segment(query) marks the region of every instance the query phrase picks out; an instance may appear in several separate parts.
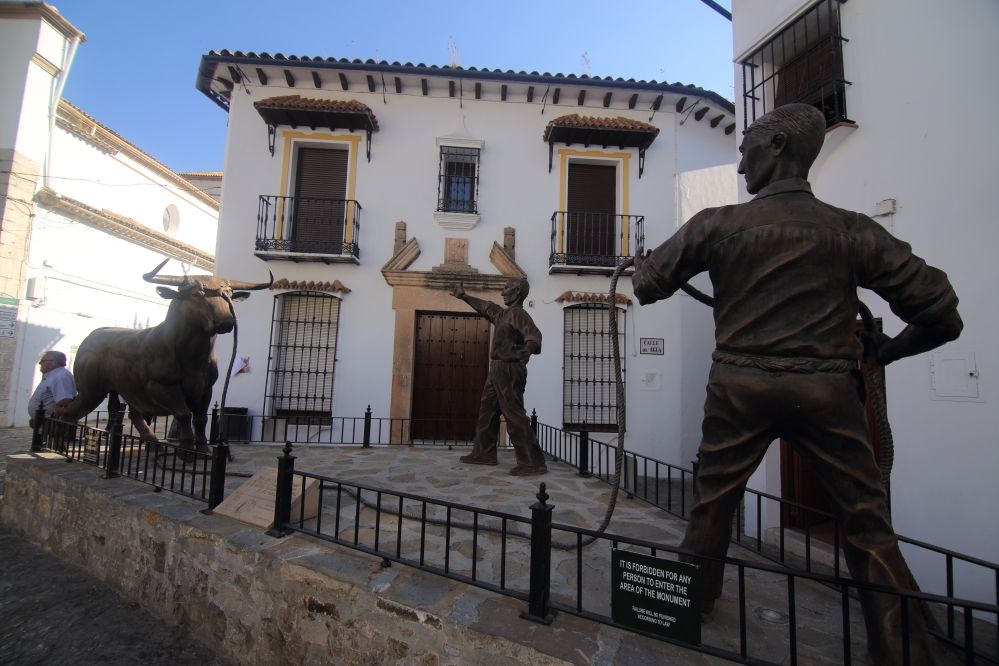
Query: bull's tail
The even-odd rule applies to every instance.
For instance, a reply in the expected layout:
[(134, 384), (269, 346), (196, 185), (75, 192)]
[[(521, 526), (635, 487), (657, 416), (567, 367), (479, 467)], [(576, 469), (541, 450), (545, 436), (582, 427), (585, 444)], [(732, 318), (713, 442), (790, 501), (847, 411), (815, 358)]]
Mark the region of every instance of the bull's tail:
[(109, 395), (108, 392), (102, 392), (82, 391), (67, 406), (63, 413), (62, 419), (68, 421), (76, 421), (95, 410), (104, 400)]

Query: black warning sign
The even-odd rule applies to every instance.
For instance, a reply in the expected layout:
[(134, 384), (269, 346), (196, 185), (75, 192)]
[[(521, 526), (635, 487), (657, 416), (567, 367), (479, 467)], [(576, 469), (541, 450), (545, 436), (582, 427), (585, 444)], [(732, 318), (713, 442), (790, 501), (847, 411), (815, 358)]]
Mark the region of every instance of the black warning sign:
[(615, 549), (612, 558), (612, 618), (616, 623), (632, 628), (695, 644), (701, 643), (701, 624), (698, 593), (698, 567), (691, 564), (658, 558), (633, 552)]

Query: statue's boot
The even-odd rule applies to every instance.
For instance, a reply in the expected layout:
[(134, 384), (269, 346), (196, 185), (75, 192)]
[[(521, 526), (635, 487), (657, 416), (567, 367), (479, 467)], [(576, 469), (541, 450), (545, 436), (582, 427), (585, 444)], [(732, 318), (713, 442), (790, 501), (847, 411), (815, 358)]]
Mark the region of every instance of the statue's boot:
[(547, 466), (543, 463), (539, 464), (518, 464), (509, 470), (509, 474), (515, 476), (532, 476), (544, 474), (548, 472)]
[(460, 462), (468, 464), (485, 465), (495, 466), (499, 463), (496, 457), (488, 458), (490, 457), (481, 456), (473, 452), (473, 453), (460, 457)]

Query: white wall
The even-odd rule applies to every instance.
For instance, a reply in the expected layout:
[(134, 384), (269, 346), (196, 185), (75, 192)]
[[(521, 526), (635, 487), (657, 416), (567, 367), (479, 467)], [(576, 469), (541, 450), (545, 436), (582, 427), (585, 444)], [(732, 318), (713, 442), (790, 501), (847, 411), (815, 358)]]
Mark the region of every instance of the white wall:
[[(238, 279), (260, 279), (267, 269), (288, 280), (340, 281), (353, 291), (343, 297), (334, 394), (334, 414), (359, 417), (369, 403), (377, 416), (389, 414), (395, 312), (391, 308), (392, 290), (378, 270), (392, 256), (395, 221), (407, 221), (409, 237), (418, 239), (422, 253), (409, 270), (426, 271), (443, 262), (445, 237), (468, 238), (470, 265), (484, 273), (499, 273), (487, 258), (494, 241), (502, 244), (504, 226), (516, 227), (516, 261), (527, 273), (532, 285), (527, 309), (543, 333), (543, 352), (531, 360), (526, 402), (545, 424), (562, 425), (563, 306), (554, 300), (567, 290), (607, 293), (608, 276), (548, 275), (552, 213), (559, 209), (559, 150), (567, 146), (557, 143), (553, 170), (548, 171), (548, 145), (540, 139), (549, 120), (576, 111), (575, 93), (564, 89), (561, 106), (526, 104), (512, 89), (509, 101), (465, 99), (461, 109), (458, 99), (392, 95), (385, 104), (381, 95), (357, 91), (309, 91), (306, 96), (357, 100), (371, 106), (382, 129), (373, 135), (370, 164), (361, 154), (357, 163), (356, 197), (363, 207), (360, 237), (361, 265), (265, 262), (253, 257), (258, 195), (280, 193), (283, 135), (289, 128), (279, 128), (274, 158), (268, 154), (265, 125), (251, 103), (285, 91), (251, 88), (251, 95), (234, 95), (230, 113), (217, 272)], [(664, 337), (671, 344), (682, 338), (679, 301), (641, 309), (635, 301), (626, 313), (626, 354), (629, 448), (674, 462), (680, 458), (682, 362), (679, 352), (653, 357), (638, 354), (638, 337)], [(676, 230), (678, 209), (676, 165), (681, 162), (693, 169), (734, 161), (734, 137), (701, 121), (679, 127), (676, 113), (660, 111), (653, 121), (663, 130), (647, 152), (644, 175), (639, 180), (637, 150), (630, 150), (628, 213), (645, 216), (646, 246), (658, 245)], [(482, 140), (479, 198), (480, 223), (468, 232), (442, 229), (433, 218), (436, 203), (439, 154), (435, 139), (458, 134)], [(253, 373), (232, 378), (227, 403), (259, 413), (263, 404), (274, 292), (258, 292), (240, 306), (240, 356), (251, 356)], [(622, 116), (648, 122), (648, 111), (583, 109), (584, 114)], [(677, 157), (677, 135), (696, 156)], [(228, 361), (226, 344), (219, 342), (220, 366)], [(619, 282), (619, 292), (631, 296), (630, 279)], [(647, 386), (638, 382), (649, 371), (657, 376)], [(598, 150), (574, 144), (572, 150)]]
[[(27, 401), (41, 377), (36, 364), (43, 351), (56, 350), (66, 353), (72, 368), (74, 350), (93, 329), (106, 326), (143, 328), (160, 323), (166, 314), (168, 303), (156, 294), (155, 287), (140, 278), (164, 259), (165, 255), (36, 205), (32, 224), (27, 276), (34, 289), (31, 300), (22, 297), (17, 332), (18, 341), (12, 381), (13, 423), (3, 425), (26, 425), (28, 417)], [(218, 216), (212, 207), (196, 199), (124, 153), (108, 154), (57, 126), (53, 137), (51, 187), (62, 196), (73, 198), (91, 207), (128, 217), (153, 230), (163, 232), (162, 213), (167, 204), (175, 206), (181, 217), (175, 238), (210, 253), (214, 250)], [(184, 266), (173, 260), (162, 270), (163, 274), (182, 274)], [(204, 274), (203, 269), (191, 268), (191, 274)]]
[(3, 44), (4, 56), (0, 61), (0, 88), (4, 93), (0, 98), (0, 148), (14, 148), (21, 115), (21, 105), (27, 80), (29, 67), (35, 67), (31, 62), (31, 56), (35, 52), (41, 21), (15, 20), (0, 20), (0, 44)]
[[(892, 487), (893, 520), (899, 533), (993, 561), (999, 551), (999, 525), (992, 514), (999, 497), (994, 475), (999, 466), (999, 449), (994, 442), (999, 420), (994, 404), (997, 389), (992, 374), (999, 366), (999, 353), (993, 341), (999, 320), (995, 306), (995, 248), (999, 243), (999, 228), (993, 223), (995, 155), (999, 154), (999, 138), (992, 129), (970, 119), (975, 110), (989, 110), (999, 104), (999, 91), (991, 82), (991, 64), (999, 58), (999, 45), (994, 38), (999, 26), (999, 5), (989, 0), (968, 0), (955, 7), (929, 1), (861, 0), (844, 4), (841, 9), (845, 75), (853, 84), (847, 88), (847, 109), (859, 128), (833, 130), (810, 177), (817, 196), (833, 204), (871, 214), (877, 201), (894, 197), (899, 208), (893, 218), (878, 218), (930, 263), (947, 271), (958, 294), (965, 329), (960, 339), (943, 347), (944, 351), (973, 352), (977, 360), (979, 399), (936, 400), (930, 385), (929, 355), (903, 360), (887, 368), (887, 397), (896, 450)], [(765, 26), (781, 20), (775, 5), (735, 1), (735, 53), (739, 54)], [(942, 592), (941, 559), (906, 554), (926, 591)], [(884, 321), (885, 332), (894, 335), (903, 327), (874, 294), (861, 296)], [(968, 576), (958, 580), (958, 594), (978, 596), (981, 589), (994, 590), (994, 581)], [(768, 490), (779, 491), (779, 482), (770, 480)], [(982, 596), (992, 601), (994, 591)]]
[(218, 212), (216, 208), (192, 196), (186, 187), (176, 184), (122, 152), (112, 155), (103, 153), (91, 144), (57, 126), (53, 136), (53, 150), (50, 186), (61, 195), (73, 198), (99, 210), (104, 208), (129, 218), (157, 232), (166, 233), (163, 226), (163, 211), (169, 205), (175, 205), (179, 213), (179, 225), (176, 232), (168, 233), (172, 238), (212, 253), (216, 242)]

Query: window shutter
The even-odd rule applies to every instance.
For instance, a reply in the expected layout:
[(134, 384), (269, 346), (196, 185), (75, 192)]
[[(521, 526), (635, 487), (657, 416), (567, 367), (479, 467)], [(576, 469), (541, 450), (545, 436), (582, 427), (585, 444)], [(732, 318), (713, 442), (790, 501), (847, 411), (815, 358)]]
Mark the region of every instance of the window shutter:
[(342, 252), (346, 207), (346, 195), (348, 168), (348, 151), (336, 149), (303, 148), (298, 151), (298, 167), (296, 172), (295, 203), (291, 238), (301, 244), (296, 248), (301, 251), (337, 254)]
[(566, 250), (569, 255), (581, 255), (585, 257), (612, 256), (616, 254), (615, 230), (616, 224), (616, 166), (570, 162), (568, 171), (566, 231), (567, 241)]

